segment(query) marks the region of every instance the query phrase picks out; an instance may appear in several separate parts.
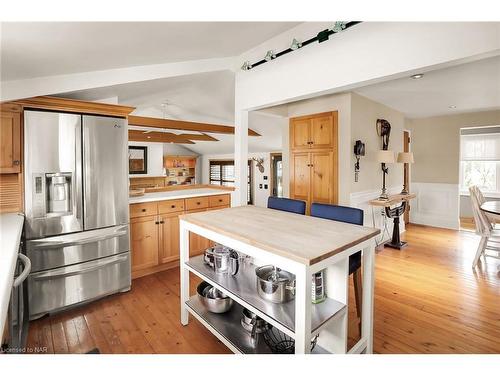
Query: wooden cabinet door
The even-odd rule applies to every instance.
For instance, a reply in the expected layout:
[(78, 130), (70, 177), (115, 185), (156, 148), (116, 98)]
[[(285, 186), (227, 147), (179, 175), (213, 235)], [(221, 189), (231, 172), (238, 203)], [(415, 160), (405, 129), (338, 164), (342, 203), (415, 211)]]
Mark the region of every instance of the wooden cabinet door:
[(2, 109), (0, 119), (0, 173), (21, 173), (21, 112), (9, 111), (5, 111), (3, 106)]
[(311, 130), (310, 134), (311, 148), (330, 148), (336, 146), (334, 145), (333, 116), (330, 114), (318, 117), (314, 117), (311, 121)]
[[(197, 234), (191, 232), (189, 233), (190, 253), (190, 257), (196, 256), (202, 254), (207, 248), (211, 246), (211, 241), (208, 239)], [(186, 213), (189, 213), (200, 212), (207, 211), (207, 209), (200, 209), (198, 210), (191, 210)]]
[(291, 156), (291, 198), (309, 201), (310, 183), (310, 169), (309, 152), (300, 152), (298, 153), (293, 153)]
[(310, 154), (311, 166), (311, 203), (333, 203), (334, 193), (333, 183), (334, 163), (333, 152), (329, 151), (323, 152), (314, 152)]
[(311, 119), (293, 119), (290, 124), (290, 141), (291, 149), (297, 150), (304, 149), (308, 149), (310, 146), (310, 129)]
[(131, 239), (132, 267), (132, 271), (136, 271), (155, 266), (158, 264), (159, 236), (158, 216), (149, 216), (147, 217), (143, 217), (131, 219), (130, 223)]
[(160, 237), (159, 260), (159, 264), (166, 263), (179, 259), (180, 254), (179, 235), (179, 213), (173, 213), (161, 215), (160, 220)]

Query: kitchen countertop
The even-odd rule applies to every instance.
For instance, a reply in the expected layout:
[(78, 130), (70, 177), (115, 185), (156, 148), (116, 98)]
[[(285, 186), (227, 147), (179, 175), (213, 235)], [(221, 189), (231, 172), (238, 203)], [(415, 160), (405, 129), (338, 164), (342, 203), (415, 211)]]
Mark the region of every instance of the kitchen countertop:
[(15, 213), (9, 213), (7, 214), (0, 214), (0, 341), (1, 341), (4, 330), (9, 304), (14, 277), (23, 226), (24, 218), (22, 215)]
[(178, 199), (198, 197), (201, 196), (208, 196), (225, 194), (229, 194), (232, 192), (224, 189), (206, 188), (196, 188), (192, 189), (188, 189), (176, 190), (160, 192), (146, 193), (142, 196), (133, 197), (129, 197), (129, 204), (151, 202), (157, 201)]
[(197, 213), (187, 214), (180, 216), (181, 221), (194, 224), (222, 235), (227, 236), (282, 257), (304, 264), (311, 265), (319, 262), (355, 245), (374, 237), (380, 233), (379, 229), (340, 222), (265, 208), (253, 206), (243, 206)]

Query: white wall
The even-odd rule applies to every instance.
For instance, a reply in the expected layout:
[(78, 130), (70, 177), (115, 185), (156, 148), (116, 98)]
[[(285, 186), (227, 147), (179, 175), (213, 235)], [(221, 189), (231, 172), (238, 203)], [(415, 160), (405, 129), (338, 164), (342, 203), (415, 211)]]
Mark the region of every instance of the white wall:
[[(249, 159), (254, 158), (264, 158), (264, 162), (263, 164), (265, 169), (264, 173), (260, 173), (254, 161), (253, 163), (253, 193), (254, 205), (263, 207), (267, 207), (267, 200), (270, 194), (270, 153), (249, 153)], [(209, 184), (209, 170), (210, 160), (234, 160), (234, 154), (212, 154), (210, 155), (203, 155), (200, 157), (201, 161), (202, 181), (203, 184)], [(268, 189), (264, 189), (264, 184), (268, 184)], [(235, 194), (232, 194), (232, 200), (236, 198)], [(263, 185), (262, 189), (259, 188), (259, 184)], [(267, 176), (268, 180), (264, 180), (264, 176)]]

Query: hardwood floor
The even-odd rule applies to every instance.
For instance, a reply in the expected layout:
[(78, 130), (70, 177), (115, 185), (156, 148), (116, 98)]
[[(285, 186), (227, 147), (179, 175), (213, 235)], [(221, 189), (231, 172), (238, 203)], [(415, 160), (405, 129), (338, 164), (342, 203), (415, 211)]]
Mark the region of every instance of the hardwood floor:
[[(410, 245), (401, 251), (387, 248), (378, 248), (376, 260), (374, 351), (378, 353), (500, 353), (500, 274), (497, 268), (500, 262), (492, 258), (482, 259), (479, 268), (473, 272), (471, 266), (478, 240), (474, 233), (411, 225), (403, 236)], [(188, 326), (183, 328), (179, 321), (179, 271), (175, 269), (134, 280), (131, 292), (109, 297), (85, 306), (32, 322), (28, 342), (28, 348), (45, 348), (47, 353), (84, 353), (98, 347), (101, 353), (229, 353), (228, 349), (192, 317)], [(359, 334), (351, 282), (349, 318), (350, 343)], [(191, 284), (194, 294), (196, 283), (194, 275)]]

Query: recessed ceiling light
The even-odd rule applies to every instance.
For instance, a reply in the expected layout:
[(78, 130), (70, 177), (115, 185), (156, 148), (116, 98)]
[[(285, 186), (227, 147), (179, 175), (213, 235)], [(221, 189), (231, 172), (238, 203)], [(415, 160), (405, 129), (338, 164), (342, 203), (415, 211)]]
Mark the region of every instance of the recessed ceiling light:
[(419, 79), (423, 77), (425, 75), (423, 74), (419, 73), (421, 74), (415, 74), (411, 76), (410, 77), (410, 78), (415, 79)]
[(455, 109), (458, 107), (455, 105), (449, 105), (448, 108), (451, 109)]

